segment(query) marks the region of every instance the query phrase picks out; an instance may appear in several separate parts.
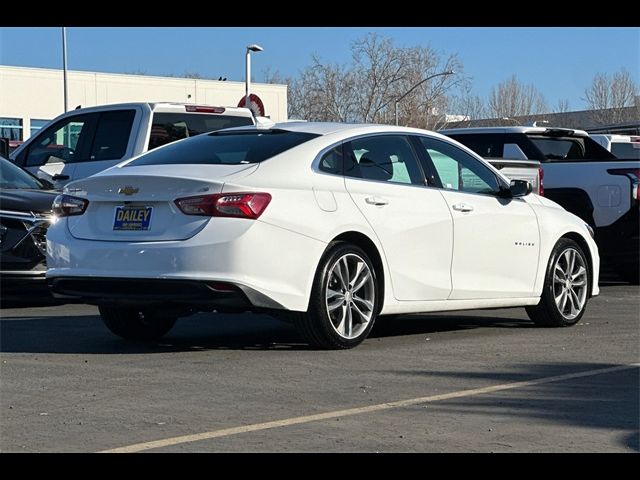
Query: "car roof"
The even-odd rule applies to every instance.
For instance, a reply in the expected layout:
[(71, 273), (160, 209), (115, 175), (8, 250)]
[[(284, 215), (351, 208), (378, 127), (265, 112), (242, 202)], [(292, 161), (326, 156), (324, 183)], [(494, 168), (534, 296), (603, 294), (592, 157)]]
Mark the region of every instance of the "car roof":
[[(74, 109), (68, 111), (63, 115), (67, 116), (72, 114), (119, 109), (132, 108), (143, 106), (147, 106), (153, 111), (159, 110), (169, 112), (181, 107), (185, 107), (189, 105), (199, 107), (213, 107), (224, 108), (224, 112), (220, 112), (220, 114), (231, 114), (239, 116), (252, 116), (251, 110), (243, 107), (219, 106), (192, 103), (170, 102), (126, 102), (124, 103), (106, 104)], [(208, 113), (206, 112), (188, 112), (191, 113)]]
[(453, 134), (469, 134), (506, 133), (542, 134), (549, 133), (559, 133), (564, 131), (567, 136), (586, 136), (588, 135), (586, 131), (576, 129), (541, 127), (519, 126), (504, 126), (502, 127), (481, 127), (459, 128), (447, 129), (439, 130), (439, 132), (446, 135)]
[(223, 130), (219, 132), (238, 131), (282, 130), (288, 131), (323, 135), (346, 133), (352, 134), (362, 133), (364, 134), (369, 133), (392, 132), (405, 133), (414, 133), (423, 134), (428, 133), (435, 136), (442, 136), (435, 132), (415, 128), (381, 124), (359, 124), (353, 123), (321, 122), (292, 121), (286, 122), (272, 123), (265, 125), (234, 127)]

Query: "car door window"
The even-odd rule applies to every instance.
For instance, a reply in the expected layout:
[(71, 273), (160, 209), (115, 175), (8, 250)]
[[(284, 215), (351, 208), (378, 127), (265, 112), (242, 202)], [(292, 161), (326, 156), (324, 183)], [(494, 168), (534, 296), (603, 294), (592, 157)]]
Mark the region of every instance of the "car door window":
[(54, 124), (39, 135), (28, 148), (23, 166), (30, 167), (40, 166), (52, 163), (69, 163), (81, 160), (84, 156), (83, 151), (83, 147), (89, 135), (90, 126), (93, 116), (91, 115), (81, 115), (70, 117)]
[(116, 160), (120, 159), (125, 155), (131, 134), (132, 126), (135, 115), (135, 110), (126, 110), (110, 111), (101, 113), (99, 118), (91, 148), (89, 160)]
[(350, 141), (346, 146), (344, 175), (352, 177), (394, 183), (424, 185), (424, 178), (413, 149), (407, 137), (400, 135), (381, 135), (360, 138)]
[(476, 159), (458, 147), (443, 141), (426, 137), (420, 137), (421, 142), (431, 163), (439, 178), (443, 188), (463, 192), (494, 195), (500, 191), (500, 185), (497, 176), (489, 169)]

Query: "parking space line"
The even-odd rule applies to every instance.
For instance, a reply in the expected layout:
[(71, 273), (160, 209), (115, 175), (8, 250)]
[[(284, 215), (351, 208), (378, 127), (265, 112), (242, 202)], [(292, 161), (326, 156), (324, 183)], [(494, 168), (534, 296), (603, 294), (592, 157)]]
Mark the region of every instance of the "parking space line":
[(340, 410), (267, 422), (234, 427), (146, 442), (105, 450), (98, 453), (131, 453), (205, 440), (258, 431), (350, 416), (376, 412), (420, 404), (484, 394), (584, 377), (625, 370), (639, 367), (640, 363), (591, 370), (524, 381), (503, 384), (442, 394), (396, 401), (373, 405)]

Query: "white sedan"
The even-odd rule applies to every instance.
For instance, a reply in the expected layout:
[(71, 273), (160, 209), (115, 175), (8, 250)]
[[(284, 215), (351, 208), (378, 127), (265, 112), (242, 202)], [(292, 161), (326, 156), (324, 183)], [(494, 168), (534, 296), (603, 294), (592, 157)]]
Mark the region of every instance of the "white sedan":
[(48, 231), (48, 282), (55, 295), (98, 305), (104, 322), (113, 333), (128, 339), (149, 340), (167, 333), (179, 317), (198, 311), (265, 311), (294, 323), (305, 340), (319, 348), (351, 348), (365, 340), (378, 316), (408, 313), (523, 306), (536, 325), (569, 326), (580, 321), (590, 297), (598, 294), (599, 255), (589, 226), (551, 201), (533, 194), (528, 182), (511, 181), (463, 145), (434, 132), (389, 126), (294, 122), (260, 127), (242, 127), (197, 136), (158, 148), (89, 178), (70, 183), (53, 205), (60, 220)]

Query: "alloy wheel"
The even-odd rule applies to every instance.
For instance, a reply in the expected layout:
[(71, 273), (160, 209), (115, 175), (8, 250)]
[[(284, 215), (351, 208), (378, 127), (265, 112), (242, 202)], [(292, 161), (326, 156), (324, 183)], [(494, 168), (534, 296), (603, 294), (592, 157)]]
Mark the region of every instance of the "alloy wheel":
[(331, 325), (338, 335), (346, 339), (355, 339), (363, 333), (371, 321), (375, 307), (375, 287), (373, 274), (370, 268), (363, 258), (353, 253), (349, 253), (340, 257), (329, 269), (329, 275), (325, 295), (326, 306)]
[(561, 315), (568, 320), (572, 320), (578, 316), (584, 307), (587, 297), (588, 279), (587, 270), (583, 257), (573, 248), (568, 248), (560, 254), (556, 260), (553, 272), (553, 287), (555, 303)]

